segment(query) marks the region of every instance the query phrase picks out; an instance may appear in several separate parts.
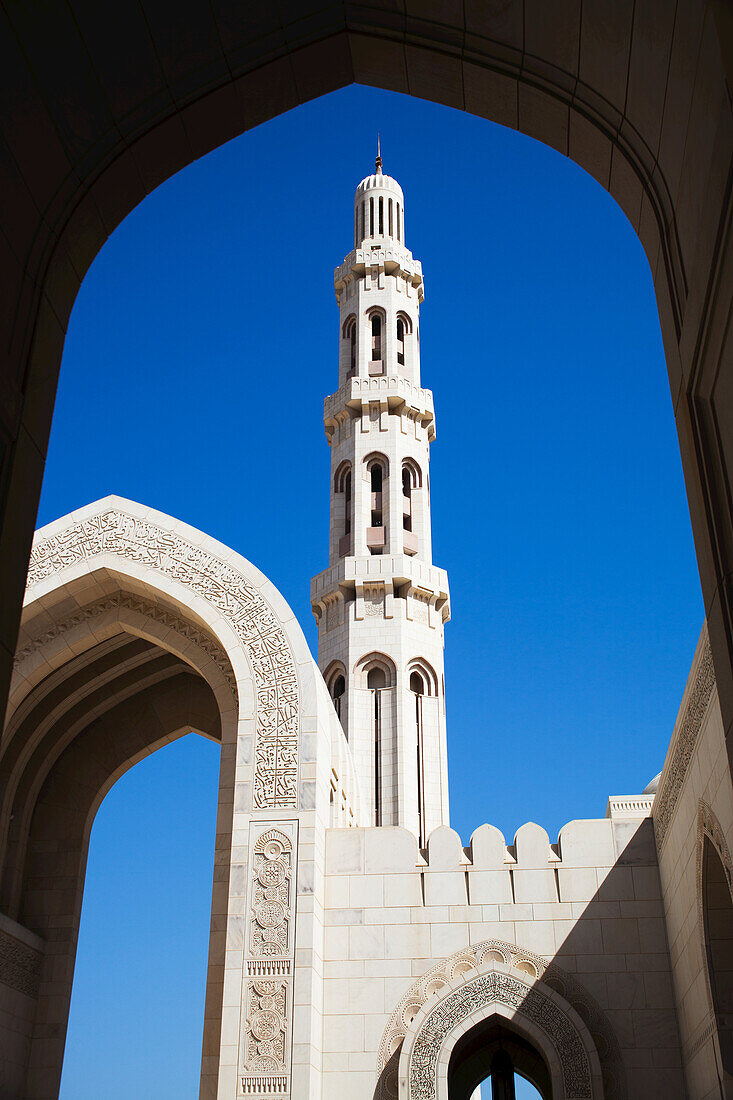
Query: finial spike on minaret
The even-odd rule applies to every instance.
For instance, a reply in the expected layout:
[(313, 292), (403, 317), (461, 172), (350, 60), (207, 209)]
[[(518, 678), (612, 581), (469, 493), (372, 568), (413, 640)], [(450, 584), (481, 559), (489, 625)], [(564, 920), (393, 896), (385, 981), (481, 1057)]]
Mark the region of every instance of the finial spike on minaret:
[(377, 139), (377, 156), (375, 162), (376, 174), (381, 175), (382, 173), (382, 162), (380, 142), (380, 136), (378, 132)]

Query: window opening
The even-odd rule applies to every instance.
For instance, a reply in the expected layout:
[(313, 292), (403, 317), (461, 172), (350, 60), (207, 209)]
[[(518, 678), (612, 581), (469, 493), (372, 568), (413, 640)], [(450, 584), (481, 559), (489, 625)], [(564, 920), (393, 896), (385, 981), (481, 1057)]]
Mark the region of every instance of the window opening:
[(393, 235), (393, 200), (394, 199), (390, 198), (388, 204), (388, 228), (389, 236), (392, 237)]
[(344, 535), (349, 535), (352, 529), (351, 512), (352, 485), (350, 469), (346, 474), (344, 480)]
[(410, 676), (409, 686), (415, 697), (416, 756), (417, 778), (418, 826), (419, 845), (422, 849), (426, 843), (424, 792), (424, 765), (423, 742), (423, 706), (424, 684), (422, 677), (417, 671), (413, 671)]
[(341, 709), (342, 699), (345, 693), (345, 679), (343, 675), (337, 675), (333, 681), (332, 688), (332, 698), (337, 715), (341, 720)]
[[(383, 487), (384, 473), (382, 465), (376, 460), (369, 469), (371, 498), (370, 507), (370, 529), (368, 540), (369, 548), (371, 555), (381, 555), (385, 544), (384, 529), (383, 494)], [(380, 529), (381, 537), (374, 537), (378, 534), (376, 529)]]
[(372, 668), (367, 675), (367, 686), (372, 692), (373, 751), (374, 755), (374, 824), (379, 827), (382, 823), (381, 768), (381, 690), (386, 687), (386, 677), (384, 671), (379, 668)]
[(398, 318), (396, 327), (397, 335), (397, 363), (404, 366), (405, 360), (405, 325), (402, 318)]
[(396, 219), (397, 235), (397, 239), (401, 241), (401, 236), (400, 213), (400, 205), (397, 201), (396, 206)]
[(380, 315), (376, 313), (372, 316), (371, 322), (372, 338), (372, 361), (380, 361), (382, 358), (382, 319)]
[(384, 199), (380, 195), (379, 200), (378, 214), (379, 220), (379, 227), (378, 231), (380, 236), (384, 234)]
[(370, 217), (370, 227), (369, 236), (372, 237), (374, 236), (374, 199), (370, 197), (369, 201)]
[(412, 487), (412, 479), (409, 469), (405, 467), (402, 472), (403, 504), (403, 529), (407, 531), (412, 531), (412, 503), (411, 499)]

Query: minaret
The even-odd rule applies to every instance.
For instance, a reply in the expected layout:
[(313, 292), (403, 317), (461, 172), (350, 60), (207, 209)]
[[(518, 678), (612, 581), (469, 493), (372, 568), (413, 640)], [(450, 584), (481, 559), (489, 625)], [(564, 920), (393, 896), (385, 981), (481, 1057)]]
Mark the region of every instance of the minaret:
[(319, 630), (319, 665), (352, 751), (364, 798), (373, 825), (400, 825), (414, 831), (423, 846), (431, 830), (448, 821), (448, 800), (443, 661), (444, 624), (450, 618), (447, 573), (432, 564), (428, 450), (436, 435), (432, 393), (420, 386), (419, 309), (424, 296), (421, 265), (405, 246), (404, 196), (398, 182), (383, 173), (379, 145), (374, 174), (362, 180), (355, 193), (354, 248), (335, 271), (334, 282), (339, 312), (339, 387), (324, 401), (324, 422), (331, 453), (330, 566), (312, 580), (311, 599)]

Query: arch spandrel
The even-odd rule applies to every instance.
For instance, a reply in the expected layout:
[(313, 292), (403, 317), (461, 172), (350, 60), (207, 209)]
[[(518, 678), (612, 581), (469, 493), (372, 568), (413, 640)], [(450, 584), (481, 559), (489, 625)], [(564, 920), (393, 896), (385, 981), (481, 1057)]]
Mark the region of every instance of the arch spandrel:
[[(29, 562), (24, 619), (33, 620), (35, 609), (46, 611), (76, 585), (87, 580), (93, 592), (95, 571), (104, 567), (133, 579), (138, 590), (157, 591), (181, 611), (184, 621), (193, 614), (219, 644), (234, 673), (239, 701), (239, 719), (254, 718), (256, 725), (255, 762), (252, 793), (253, 809), (298, 807), (298, 784), (300, 679), (312, 661), (295, 618), (275, 588), (252, 564), (208, 537), (164, 515), (112, 496), (38, 531)], [(76, 608), (66, 610), (73, 617)]]

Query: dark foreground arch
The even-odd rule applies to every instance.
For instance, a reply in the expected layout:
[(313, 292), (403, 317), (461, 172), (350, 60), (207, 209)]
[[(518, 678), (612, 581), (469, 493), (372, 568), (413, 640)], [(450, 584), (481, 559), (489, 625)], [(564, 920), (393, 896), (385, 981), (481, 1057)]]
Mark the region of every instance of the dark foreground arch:
[(729, 320), (733, 265), (731, 242), (731, 155), (733, 150), (731, 18), (724, 0), (681, 0), (660, 4), (647, 0), (571, 0), (550, 6), (540, 0), (494, 0), (461, 6), (444, 0), (406, 12), (401, 5), (302, 1), (281, 11), (273, 6), (188, 0), (147, 4), (125, 0), (110, 6), (46, 3), (41, 19), (34, 5), (6, 4), (0, 25), (5, 93), (0, 121), (2, 137), (2, 387), (0, 393), (0, 548), (2, 593), (0, 695), (7, 690), (66, 325), (81, 280), (99, 248), (125, 215), (164, 179), (221, 143), (299, 103), (355, 82), (418, 95), (511, 126), (557, 148), (591, 173), (618, 200), (643, 242), (654, 277), (707, 615), (726, 728), (733, 722), (733, 531), (731, 477), (733, 458), (733, 341)]

